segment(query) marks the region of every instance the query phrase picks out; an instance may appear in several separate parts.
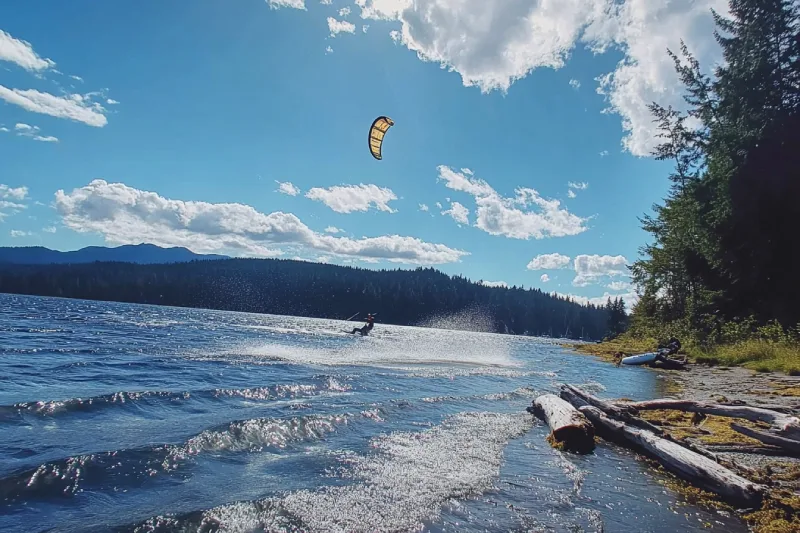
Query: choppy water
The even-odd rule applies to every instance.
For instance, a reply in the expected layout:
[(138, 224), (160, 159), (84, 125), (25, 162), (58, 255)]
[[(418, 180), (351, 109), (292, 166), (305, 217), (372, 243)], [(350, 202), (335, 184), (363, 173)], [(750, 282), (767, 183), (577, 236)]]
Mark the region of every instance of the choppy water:
[(343, 322), (222, 312), (0, 295), (0, 532), (83, 531), (474, 531), (709, 531), (747, 531), (737, 519), (681, 503), (629, 451), (603, 443), (589, 456), (564, 455), (545, 444), (546, 428), (524, 411), (536, 394), (557, 389), (560, 382), (586, 384), (605, 395), (646, 399), (659, 396), (660, 380), (645, 369), (615, 367), (575, 355), (546, 340), (478, 333), (378, 325), (369, 338), (346, 336)]

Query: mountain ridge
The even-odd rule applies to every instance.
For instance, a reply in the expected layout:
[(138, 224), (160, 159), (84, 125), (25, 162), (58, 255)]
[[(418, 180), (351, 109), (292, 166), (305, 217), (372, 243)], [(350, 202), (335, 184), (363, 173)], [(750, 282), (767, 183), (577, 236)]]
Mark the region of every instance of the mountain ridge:
[(146, 243), (134, 245), (124, 245), (116, 247), (90, 246), (71, 251), (61, 251), (39, 246), (15, 247), (0, 247), (0, 263), (23, 264), (78, 264), (98, 262), (120, 262), (142, 264), (163, 264), (189, 262), (195, 260), (215, 260), (226, 259), (230, 257), (214, 254), (198, 254), (184, 247), (172, 247), (168, 248)]

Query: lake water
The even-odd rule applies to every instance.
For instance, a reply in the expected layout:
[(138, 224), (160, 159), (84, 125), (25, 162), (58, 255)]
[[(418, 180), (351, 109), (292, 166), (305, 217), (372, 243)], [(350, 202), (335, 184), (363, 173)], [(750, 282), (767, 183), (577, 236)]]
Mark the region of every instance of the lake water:
[(549, 430), (524, 410), (538, 393), (556, 391), (563, 381), (583, 385), (603, 396), (642, 399), (660, 396), (662, 384), (656, 373), (640, 368), (619, 368), (571, 353), (549, 340), (447, 330), (377, 325), (369, 338), (342, 333), (354, 323), (300, 318), (70, 300), (0, 295), (0, 532), (193, 531), (523, 531), (592, 532), (707, 531), (747, 531), (739, 519), (682, 503), (632, 452), (602, 442), (592, 455), (561, 454), (544, 442)]

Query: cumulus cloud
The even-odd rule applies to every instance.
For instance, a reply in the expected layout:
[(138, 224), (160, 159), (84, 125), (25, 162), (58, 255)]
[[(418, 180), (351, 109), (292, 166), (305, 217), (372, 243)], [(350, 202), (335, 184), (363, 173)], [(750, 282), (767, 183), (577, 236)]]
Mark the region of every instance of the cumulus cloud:
[(574, 267), (576, 275), (573, 281), (573, 286), (582, 287), (595, 283), (602, 278), (609, 277), (628, 275), (628, 260), (622, 255), (613, 256), (605, 255), (584, 255), (575, 256)]
[(488, 287), (499, 287), (506, 288), (508, 287), (508, 283), (504, 281), (484, 281), (486, 280), (479, 282), (481, 284)]
[(421, 203), (419, 205), (419, 210), (424, 212), (428, 212), (429, 211), (429, 207), (427, 204)]
[(99, 179), (68, 193), (63, 190), (56, 191), (55, 206), (65, 226), (75, 231), (98, 233), (112, 244), (132, 244), (147, 242), (163, 246), (183, 246), (200, 253), (224, 252), (232, 255), (266, 257), (281, 255), (281, 246), (299, 247), (318, 254), (397, 263), (427, 265), (457, 262), (468, 253), (442, 244), (429, 243), (414, 237), (391, 235), (353, 239), (322, 234), (312, 230), (293, 214), (284, 212), (262, 213), (247, 205), (236, 203), (213, 203), (167, 199), (153, 192), (136, 189), (121, 183), (110, 183)]
[(28, 194), (28, 189), (26, 186), (22, 186), (14, 188), (4, 184), (0, 184), (0, 199), (25, 200)]
[(577, 183), (575, 182), (569, 182), (568, 184), (569, 188), (579, 190), (586, 190), (588, 187), (588, 183), (584, 182)]
[(469, 224), (469, 218), (468, 220), (469, 210), (458, 202), (451, 202), (451, 206), (450, 209), (442, 211), (442, 215), (446, 215), (452, 218), (460, 224)]
[(296, 196), (301, 193), (300, 189), (290, 182), (282, 182), (275, 180), (279, 187), (275, 191), (280, 193), (292, 196)]
[(678, 80), (665, 49), (678, 50), (682, 38), (705, 67), (710, 69), (722, 56), (713, 35), (712, 7), (724, 15), (728, 12), (727, 0), (676, 0), (669, 2), (642, 0), (356, 0), (363, 18), (396, 21), (400, 27), (390, 33), (394, 40), (416, 53), (420, 60), (434, 62), (460, 75), (465, 86), (479, 88), (483, 93), (495, 90), (507, 91), (513, 83), (539, 68), (561, 68), (577, 45), (586, 45), (598, 54), (613, 48), (624, 55), (613, 71), (600, 75), (598, 91), (608, 99), (609, 111), (620, 115), (625, 135), (624, 148), (635, 155), (649, 155), (657, 141), (656, 130), (647, 106), (652, 101), (684, 108)]
[(568, 267), (572, 259), (568, 256), (557, 253), (547, 254), (539, 255), (534, 258), (528, 263), (527, 268), (529, 270), (548, 270), (563, 269)]
[(581, 83), (579, 80), (575, 79), (571, 79), (569, 83), (569, 84), (572, 88), (576, 90), (580, 89), (581, 85)]
[(108, 105), (118, 105), (120, 102), (116, 100), (109, 98), (106, 101)]
[(340, 9), (339, 8), (338, 14), (339, 12), (339, 16), (344, 17), (348, 17), (346, 16), (350, 15), (351, 11), (350, 7), (345, 7)]
[(550, 281), (550, 278), (548, 274), (542, 274), (540, 278), (540, 280), (542, 283), (546, 283)]
[(0, 85), (0, 99), (19, 106), (28, 111), (79, 122), (96, 127), (102, 127), (107, 124), (106, 109), (92, 99), (93, 95), (68, 94), (62, 97), (32, 89), (25, 90), (13, 89)]
[(37, 126), (33, 126), (23, 123), (17, 123), (14, 128), (17, 135), (30, 138), (35, 141), (46, 142), (59, 142), (59, 138), (52, 136), (45, 136), (39, 135), (40, 128)]
[(40, 71), (49, 69), (55, 67), (55, 62), (49, 59), (40, 57), (33, 49), (30, 43), (15, 38), (5, 31), (0, 30), (0, 61), (5, 61), (14, 63), (26, 70), (31, 71)]
[(340, 21), (332, 17), (328, 17), (327, 22), (331, 37), (336, 37), (340, 33), (346, 33), (355, 34), (355, 25), (349, 22), (344, 20)]
[(308, 191), (305, 196), (310, 199), (322, 202), (334, 211), (341, 213), (350, 213), (356, 211), (368, 211), (371, 206), (378, 210), (391, 213), (397, 212), (387, 204), (393, 200), (398, 200), (395, 194), (390, 188), (382, 188), (375, 185), (362, 183), (358, 185), (351, 185), (335, 186), (327, 188), (313, 188)]
[(333, 48), (331, 46), (327, 46), (325, 51), (326, 55), (330, 54), (334, 52)]
[(295, 9), (306, 10), (304, 0), (265, 0), (271, 9), (278, 9), (284, 7), (293, 8)]
[(4, 126), (0, 126), (0, 132), (7, 132), (11, 131), (6, 127)]
[(329, 226), (325, 228), (325, 232), (331, 234), (336, 234), (341, 232), (344, 231), (340, 229), (333, 226)]
[(572, 199), (576, 198), (577, 195), (576, 194), (572, 189), (569, 189), (567, 193), (568, 197), (568, 198)]
[(614, 291), (622, 291), (627, 290), (632, 288), (632, 284), (628, 282), (618, 281), (613, 281), (607, 285), (607, 289), (608, 288)]
[(588, 297), (571, 294), (568, 294), (556, 292), (550, 292), (551, 295), (571, 300), (579, 304), (584, 305), (605, 306), (609, 297), (612, 301), (618, 298), (622, 298), (626, 305), (626, 311), (630, 312), (632, 308), (639, 300), (639, 296), (636, 292), (616, 293), (613, 294), (606, 291), (602, 296), (594, 297)]
[(439, 180), (444, 181), (447, 187), (473, 196), (477, 205), (475, 226), (491, 235), (500, 235), (510, 238), (522, 239), (569, 236), (579, 234), (586, 230), (584, 224), (586, 220), (573, 214), (561, 207), (560, 201), (542, 198), (535, 189), (527, 188), (517, 188), (515, 198), (502, 197), (485, 181), (475, 177), (472, 172), (458, 172), (446, 166), (438, 166)]

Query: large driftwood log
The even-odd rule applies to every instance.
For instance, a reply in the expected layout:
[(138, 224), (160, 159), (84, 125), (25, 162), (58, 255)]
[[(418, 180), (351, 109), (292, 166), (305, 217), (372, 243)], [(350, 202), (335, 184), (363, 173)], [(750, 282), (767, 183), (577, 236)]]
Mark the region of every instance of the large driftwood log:
[(711, 460), (676, 443), (660, 437), (650, 431), (634, 427), (608, 417), (600, 410), (592, 406), (584, 406), (579, 409), (595, 426), (600, 433), (610, 440), (621, 441), (634, 446), (660, 461), (666, 468), (685, 480), (716, 494), (725, 500), (737, 505), (748, 507), (756, 507), (760, 505), (765, 490), (763, 486), (753, 483)]
[(564, 448), (572, 451), (585, 452), (591, 451), (594, 447), (594, 428), (584, 415), (567, 402), (552, 394), (546, 394), (536, 398), (533, 405), (533, 412), (546, 421), (550, 428), (552, 438), (563, 444)]
[(787, 438), (800, 439), (800, 419), (794, 416), (763, 408), (740, 405), (726, 405), (688, 400), (663, 399), (638, 402), (616, 402), (615, 406), (625, 409), (632, 409), (636, 411), (647, 410), (676, 410), (727, 417), (740, 418), (752, 421), (759, 421), (771, 424), (777, 433)]
[(774, 434), (753, 429), (733, 423), (731, 423), (731, 428), (744, 435), (755, 439), (770, 445), (778, 446), (790, 452), (794, 455), (800, 454), (800, 441), (790, 439)]
[(607, 415), (611, 417), (652, 432), (659, 435), (663, 433), (662, 429), (640, 418), (630, 415), (631, 411), (620, 407), (612, 403), (603, 400), (573, 385), (566, 384), (562, 386), (560, 394), (562, 398), (576, 407), (580, 407), (583, 405), (590, 405), (597, 408)]

